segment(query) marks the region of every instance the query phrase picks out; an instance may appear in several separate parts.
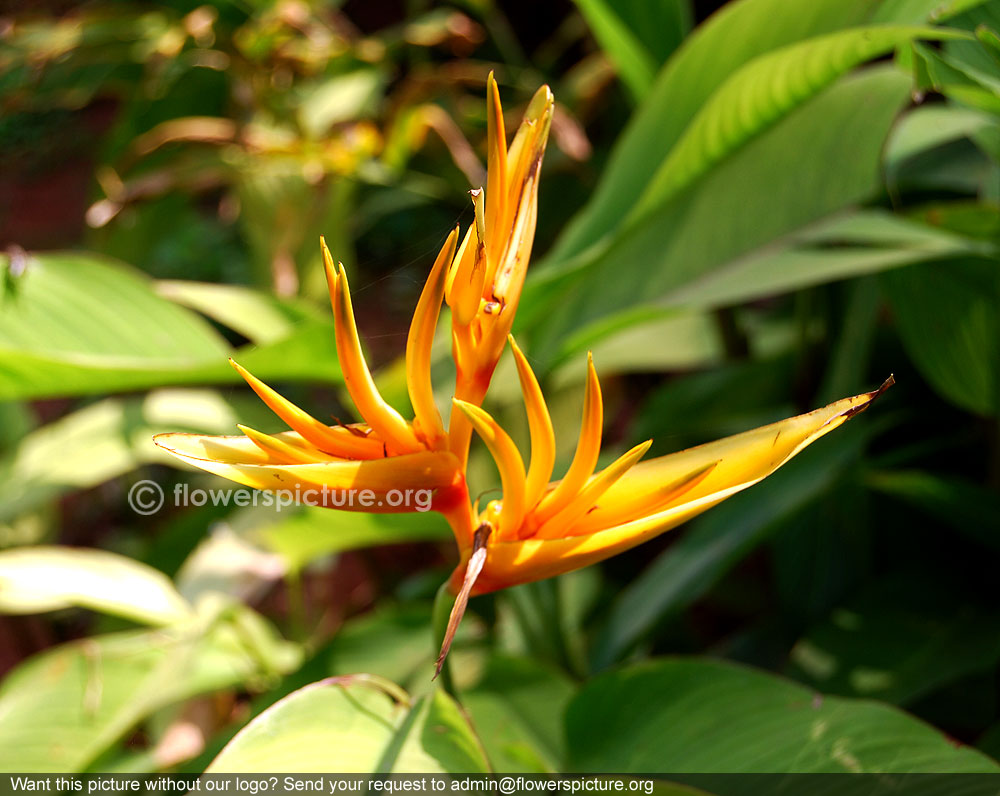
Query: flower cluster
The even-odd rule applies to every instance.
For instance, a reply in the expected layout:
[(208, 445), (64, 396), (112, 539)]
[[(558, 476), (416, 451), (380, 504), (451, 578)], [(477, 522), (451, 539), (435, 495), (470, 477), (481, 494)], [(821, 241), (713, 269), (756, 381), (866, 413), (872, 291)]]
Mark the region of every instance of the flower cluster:
[[(644, 441), (598, 472), (603, 422), (602, 394), (593, 361), (589, 358), (582, 424), (576, 451), (562, 480), (551, 482), (556, 455), (553, 427), (538, 380), (510, 334), (529, 260), (537, 215), (538, 180), (555, 102), (547, 86), (535, 93), (509, 148), (497, 85), (491, 73), (488, 83), (488, 166), (486, 187), (473, 190), (474, 220), (459, 243), (460, 229), (452, 230), (434, 263), (411, 320), (405, 354), (406, 382), (415, 417), (409, 422), (381, 397), (367, 365), (355, 323), (347, 275), (321, 241), (335, 323), (337, 351), (346, 387), (363, 423), (327, 425), (296, 406), (234, 362), (233, 366), (291, 431), (271, 435), (240, 425), (241, 436), (158, 435), (154, 442), (190, 464), (254, 488), (280, 490), (292, 482), (323, 496), (337, 490), (368, 490), (377, 496), (408, 489), (431, 490), (431, 508), (445, 516), (455, 535), (460, 559), (449, 584), (457, 597), (439, 663), (444, 658), (469, 596), (557, 575), (605, 559), (680, 524), (769, 475), (806, 446), (867, 407), (883, 389), (842, 400), (813, 412), (667, 456), (640, 463), (652, 442)], [(528, 467), (511, 438), (481, 406), (501, 354), (509, 343), (515, 360), (529, 425), (531, 450)], [(431, 380), (431, 349), (442, 304), (450, 306), (452, 347), (457, 376), (447, 429), (435, 403)], [(503, 496), (481, 509), (470, 499), (465, 474), (472, 431), (482, 438), (498, 466)], [(384, 500), (360, 510), (413, 510)]]

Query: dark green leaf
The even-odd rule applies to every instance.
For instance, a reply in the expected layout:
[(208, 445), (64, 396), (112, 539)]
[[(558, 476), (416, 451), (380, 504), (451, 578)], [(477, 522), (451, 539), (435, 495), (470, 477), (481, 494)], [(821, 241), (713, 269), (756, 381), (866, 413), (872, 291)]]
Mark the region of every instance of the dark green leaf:
[(1000, 619), (975, 607), (953, 586), (935, 583), (923, 574), (906, 578), (885, 579), (871, 586), (865, 593), (832, 612), (830, 619), (811, 630), (791, 651), (791, 674), (824, 692), (873, 698), (902, 705), (910, 704), (943, 685), (970, 674), (989, 670), (1000, 657)]
[(890, 301), (901, 338), (908, 354), (921, 373), (942, 396), (960, 407), (986, 415), (995, 415), (1000, 409), (1000, 275), (994, 262), (957, 260), (952, 262), (925, 265), (902, 272), (882, 275), (883, 287)]
[(970, 748), (959, 748), (938, 731), (900, 711), (877, 703), (825, 696), (771, 675), (726, 663), (695, 659), (666, 659), (605, 674), (588, 683), (572, 702), (566, 714), (570, 769), (585, 772), (807, 772), (811, 773), (886, 772), (1000, 772), (996, 763)]

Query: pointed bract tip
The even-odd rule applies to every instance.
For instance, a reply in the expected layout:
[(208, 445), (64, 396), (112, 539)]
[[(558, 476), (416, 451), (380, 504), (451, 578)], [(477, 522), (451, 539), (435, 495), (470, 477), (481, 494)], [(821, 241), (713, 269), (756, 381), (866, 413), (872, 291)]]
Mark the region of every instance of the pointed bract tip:
[(330, 267), (333, 265), (333, 260), (332, 255), (326, 243), (324, 236), (320, 236), (321, 253), (324, 261), (325, 266)]
[(478, 414), (481, 412), (485, 413), (478, 407), (473, 404), (457, 398), (452, 398), (453, 405), (460, 409), (470, 420), (478, 419)]
[(542, 85), (535, 93), (529, 103), (525, 113), (525, 119), (536, 122), (544, 116), (552, 113), (554, 106), (554, 96), (548, 85)]
[(850, 418), (864, 411), (887, 390), (895, 384), (894, 374), (891, 374), (882, 384), (879, 388), (871, 392), (867, 393), (868, 400), (863, 403), (853, 407), (844, 412), (842, 416), (845, 420)]

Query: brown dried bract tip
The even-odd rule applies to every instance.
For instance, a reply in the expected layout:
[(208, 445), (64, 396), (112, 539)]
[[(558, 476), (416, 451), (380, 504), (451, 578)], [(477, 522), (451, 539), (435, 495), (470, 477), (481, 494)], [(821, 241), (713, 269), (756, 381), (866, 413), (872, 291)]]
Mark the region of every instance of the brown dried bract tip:
[(859, 413), (864, 411), (878, 398), (895, 383), (894, 375), (892, 373), (878, 389), (868, 394), (870, 399), (863, 404), (853, 407), (844, 413), (844, 418), (848, 419)]
[(436, 661), (435, 675), (432, 679), (436, 679), (440, 674), (445, 660), (451, 647), (457, 629), (464, 615), (472, 589), (485, 563), (487, 551), (487, 541), (493, 529), (489, 522), (484, 522), (476, 529), (473, 539), (473, 551), (466, 568), (463, 584), (452, 608), (439, 656)]

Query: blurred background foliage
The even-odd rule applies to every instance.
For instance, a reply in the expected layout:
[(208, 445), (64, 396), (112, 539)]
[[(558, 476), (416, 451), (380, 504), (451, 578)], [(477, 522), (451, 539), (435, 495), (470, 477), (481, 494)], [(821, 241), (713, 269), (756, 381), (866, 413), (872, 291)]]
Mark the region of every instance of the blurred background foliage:
[[(0, 5), (0, 485), (0, 767), (9, 770), (336, 770), (995, 770), (1000, 748), (1000, 425), (1000, 4), (995, 0), (581, 0), (540, 4), (492, 0), (232, 0), (162, 3), (48, 1)], [(809, 449), (779, 473), (687, 526), (595, 568), (475, 600), (452, 657), (458, 697), (431, 688), (431, 599), (455, 561), (448, 529), (438, 518), (200, 505), (136, 515), (125, 496), (142, 479), (172, 490), (227, 486), (206, 475), (177, 470), (149, 441), (160, 430), (231, 433), (237, 420), (270, 431), (272, 420), (225, 362), (230, 354), (306, 408), (347, 419), (317, 243), (321, 233), (351, 271), (360, 328), (386, 394), (406, 410), (399, 356), (422, 279), (450, 227), (473, 218), (466, 191), (484, 182), (485, 76), (495, 68), (512, 128), (537, 85), (549, 82), (558, 102), (543, 172), (536, 251), (515, 331), (546, 381), (561, 451), (572, 450), (588, 348), (606, 385), (607, 455), (651, 436), (658, 455), (749, 428), (873, 387), (894, 371), (898, 383), (870, 413)], [(527, 442), (513, 364), (501, 363), (487, 405)], [(481, 450), (469, 463), (473, 492), (488, 493), (499, 479)], [(446, 339), (434, 371), (443, 402), (451, 392)]]

